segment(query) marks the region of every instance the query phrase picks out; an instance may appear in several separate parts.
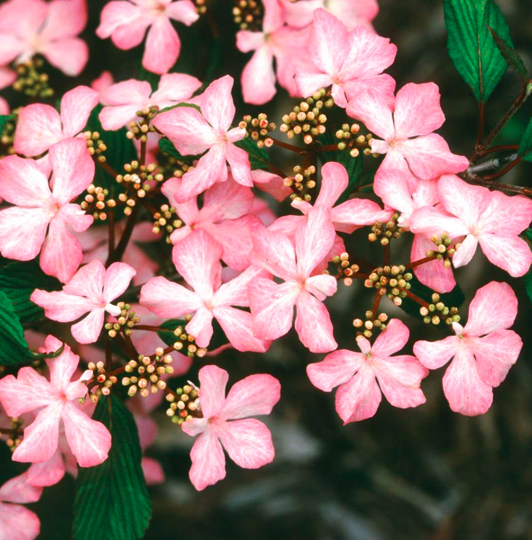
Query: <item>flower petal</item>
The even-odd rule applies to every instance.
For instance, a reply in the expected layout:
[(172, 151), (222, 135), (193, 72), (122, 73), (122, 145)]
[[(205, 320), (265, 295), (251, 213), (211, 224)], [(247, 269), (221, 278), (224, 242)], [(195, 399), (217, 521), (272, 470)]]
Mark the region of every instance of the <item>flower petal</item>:
[(160, 75), (167, 73), (172, 68), (179, 56), (181, 48), (181, 43), (178, 35), (167, 16), (160, 16), (155, 21), (148, 32), (142, 62), (142, 66), (147, 70)]
[(197, 294), (182, 286), (169, 281), (165, 278), (161, 277), (156, 277), (149, 280), (141, 289), (140, 304), (147, 308), (160, 317), (171, 317), (176, 318), (188, 313), (192, 313), (201, 308), (202, 304)]
[(103, 291), (103, 298), (108, 303), (122, 295), (128, 288), (131, 281), (136, 274), (136, 270), (127, 264), (118, 262), (117, 262), (110, 265), (106, 272)]
[(353, 377), (347, 383), (340, 385), (337, 391), (335, 399), (336, 410), (345, 425), (351, 422), (359, 421), (373, 417), (378, 409), (381, 399), (381, 393), (372, 370), (364, 364)]
[(93, 109), (99, 103), (99, 93), (92, 89), (86, 86), (79, 86), (68, 92), (65, 93), (61, 101), (61, 118), (64, 134), (69, 137), (74, 137), (83, 130)]
[(242, 71), (241, 81), (243, 97), (245, 102), (254, 105), (262, 105), (270, 101), (276, 95), (276, 78), (273, 66), (273, 53), (271, 47), (264, 45), (257, 49)]
[(414, 345), (413, 350), (415, 355), (424, 366), (432, 370), (440, 368), (444, 365), (456, 354), (458, 343), (458, 338), (455, 336), (451, 336), (435, 342), (421, 341), (417, 341)]
[(12, 375), (7, 375), (0, 380), (0, 400), (8, 416), (17, 417), (25, 413), (51, 404), (53, 400), (53, 388), (47, 379), (36, 372), (33, 368), (27, 367), (23, 367), (18, 372), (17, 379)]
[(201, 368), (198, 375), (200, 386), (199, 395), (203, 417), (209, 419), (217, 415), (224, 404), (226, 387), (229, 377), (228, 372), (214, 365), (209, 365)]
[(60, 116), (58, 112), (51, 106), (42, 104), (32, 104), (25, 107), (20, 111), (14, 137), (14, 147), (16, 152), (30, 157), (39, 155), (46, 151), (54, 144), (64, 139)]
[(191, 451), (192, 466), (189, 475), (191, 482), (198, 491), (202, 491), (207, 487), (215, 484), (226, 477), (225, 464), (225, 458), (222, 447), (218, 438), (212, 429), (208, 429), (197, 438)]
[(204, 117), (215, 130), (222, 130), (227, 132), (230, 128), (236, 111), (231, 93), (233, 88), (234, 80), (231, 76), (227, 75), (214, 81), (210, 84), (202, 95), (201, 104), (201, 110)]
[(516, 236), (500, 236), (489, 233), (485, 233), (478, 237), (482, 250), (490, 262), (506, 271), (513, 277), (521, 277), (527, 273), (532, 263), (532, 252), (526, 241)]
[(269, 347), (270, 343), (254, 336), (252, 329), (252, 315), (248, 312), (231, 307), (215, 307), (213, 311), (216, 318), (229, 341), (235, 349), (244, 352), (250, 351), (255, 352), (265, 352)]
[(313, 385), (323, 391), (329, 392), (335, 387), (341, 384), (348, 382), (361, 367), (365, 361), (365, 357), (363, 354), (354, 352), (345, 349), (341, 349), (328, 354), (323, 361), (315, 363), (309, 364), (306, 369), (308, 377)]
[(391, 319), (386, 326), (386, 330), (380, 333), (371, 349), (372, 354), (381, 358), (387, 357), (401, 350), (406, 344), (409, 338), (409, 329), (403, 322), (398, 319)]
[(301, 291), (296, 300), (297, 313), (296, 317), (295, 328), (301, 341), (310, 351), (315, 353), (330, 352), (338, 347), (333, 335), (333, 327), (329, 313), (324, 304), (306, 291)]
[(73, 325), (71, 329), (72, 336), (81, 344), (88, 344), (96, 342), (104, 324), (104, 316), (105, 312), (103, 308), (93, 310), (84, 318), (79, 322)]
[(35, 463), (31, 465), (27, 472), (27, 482), (33, 486), (40, 487), (48, 487), (56, 484), (61, 481), (65, 474), (65, 466), (59, 448), (49, 460), (41, 463)]
[(59, 41), (50, 41), (40, 51), (50, 64), (61, 71), (66, 75), (70, 77), (78, 76), (82, 72), (86, 65), (89, 58), (89, 49), (86, 42), (77, 38), (72, 38)]

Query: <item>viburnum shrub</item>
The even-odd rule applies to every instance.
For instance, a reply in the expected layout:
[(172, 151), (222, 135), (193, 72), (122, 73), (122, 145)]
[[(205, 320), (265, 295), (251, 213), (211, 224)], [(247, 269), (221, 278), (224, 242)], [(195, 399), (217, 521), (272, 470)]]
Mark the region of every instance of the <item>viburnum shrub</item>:
[[(164, 481), (161, 464), (142, 454), (155, 438), (154, 410), (163, 409), (180, 438), (192, 437), (190, 481), (200, 491), (226, 478), (226, 455), (240, 467), (256, 470), (276, 458), (271, 431), (262, 421), (282, 399), (281, 386), (264, 354), (293, 330), (314, 360), (299, 370), (319, 390), (335, 393), (335, 408), (344, 425), (373, 418), (383, 398), (396, 408), (420, 407), (426, 402), (422, 382), (444, 364), (443, 391), (453, 412), (468, 416), (485, 414), (521, 350), (523, 340), (511, 329), (519, 309), (516, 295), (509, 284), (491, 280), (487, 264), (466, 311), (459, 283), (462, 270), (478, 251), (513, 278), (525, 277), (532, 263), (532, 189), (499, 181), (522, 161), (532, 161), (532, 121), (515, 145), (494, 145), (495, 139), (532, 93), (532, 82), (511, 40), (508, 26), (493, 0), (443, 0), (450, 57), (479, 102), (478, 134), (468, 157), (456, 154), (438, 131), (445, 122), (438, 85), (428, 80), (400, 86), (386, 71), (401, 51), (371, 26), (379, 6), (372, 0), (219, 0), (237, 22), (236, 48), (249, 56), (237, 88), (215, 52), (203, 80), (173, 67), (188, 43), (179, 39), (182, 26), (198, 25), (221, 40), (210, 0), (113, 0), (103, 7), (95, 34), (123, 51), (142, 46), (141, 67), (132, 65), (128, 78), (105, 72), (89, 86), (75, 84), (89, 58), (89, 46), (78, 36), (88, 24), (86, 0), (9, 0), (0, 6), (0, 88), (13, 87), (14, 110), (1, 99), (0, 217), (0, 432), (15, 461), (30, 466), (0, 487), (0, 538), (31, 539), (39, 535), (39, 519), (21, 504), (37, 502), (44, 488), (58, 483), (66, 473), (76, 477), (74, 538), (142, 538), (152, 514), (146, 485)], [(520, 83), (520, 91), (500, 121), (489, 116), (488, 98), (510, 66)], [(234, 100), (261, 107), (276, 96), (278, 85), (290, 94), (278, 102), (275, 122), (258, 108), (237, 110)], [(417, 318), (440, 331), (409, 344), (409, 323)], [(244, 366), (247, 352), (258, 353), (241, 381), (231, 375), (231, 362)], [(47, 72), (57, 67), (68, 90), (58, 97)], [(350, 341), (336, 341), (346, 319), (352, 325)], [(373, 244), (373, 259), (366, 260), (366, 242)], [(216, 364), (225, 354), (227, 371)]]

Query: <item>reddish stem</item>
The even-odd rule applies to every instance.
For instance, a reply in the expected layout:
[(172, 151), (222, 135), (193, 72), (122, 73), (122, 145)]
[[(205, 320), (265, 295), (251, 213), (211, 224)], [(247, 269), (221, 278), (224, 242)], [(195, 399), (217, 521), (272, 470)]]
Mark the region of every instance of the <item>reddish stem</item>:
[(405, 264), (405, 269), (410, 269), (432, 261), (436, 259), (436, 255), (432, 256), (428, 256), (422, 259), (412, 262), (411, 262), (406, 265)]

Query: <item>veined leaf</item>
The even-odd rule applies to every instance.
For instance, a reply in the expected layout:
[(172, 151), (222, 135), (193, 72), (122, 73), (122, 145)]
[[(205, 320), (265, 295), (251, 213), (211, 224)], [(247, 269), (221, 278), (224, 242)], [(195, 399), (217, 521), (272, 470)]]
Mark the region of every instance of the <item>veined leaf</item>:
[(14, 307), (9, 298), (5, 293), (0, 291), (0, 365), (11, 366), (18, 366), (26, 364), (35, 357), (29, 349), (26, 341), (24, 337), (23, 329)]
[(248, 154), (252, 170), (264, 170), (269, 171), (268, 163), (270, 162), (268, 154), (264, 148), (259, 148), (255, 142), (247, 135), (245, 138), (235, 143), (236, 146), (246, 151)]
[(489, 30), (499, 50), (511, 69), (517, 73), (523, 81), (528, 82), (528, 74), (524, 62), (518, 53), (515, 48), (511, 47), (497, 34), (493, 28), (489, 27)]

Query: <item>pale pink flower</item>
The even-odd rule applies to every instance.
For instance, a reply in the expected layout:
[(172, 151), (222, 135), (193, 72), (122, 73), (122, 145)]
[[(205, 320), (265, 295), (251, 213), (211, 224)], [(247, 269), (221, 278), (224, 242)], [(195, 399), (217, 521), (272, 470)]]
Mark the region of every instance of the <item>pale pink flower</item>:
[(232, 460), (240, 467), (248, 469), (257, 469), (273, 461), (275, 454), (269, 429), (260, 421), (249, 416), (268, 415), (279, 400), (281, 387), (277, 379), (267, 374), (258, 374), (249, 376), (233, 385), (226, 398), (225, 393), (228, 380), (228, 372), (213, 365), (208, 365), (199, 370), (199, 399), (203, 418), (193, 418), (182, 425), (183, 431), (190, 436), (199, 435), (191, 451), (192, 466), (190, 470), (190, 479), (195, 488), (200, 491), (222, 480), (226, 476), (224, 448)]
[(0, 251), (4, 257), (24, 261), (33, 260), (40, 252), (40, 266), (46, 274), (56, 277), (64, 283), (70, 279), (80, 265), (82, 257), (82, 249), (78, 242), (69, 231), (68, 226), (78, 233), (86, 230), (93, 222), (93, 217), (85, 214), (79, 205), (70, 202), (83, 192), (93, 180), (95, 167), (83, 140), (71, 139), (54, 145), (50, 150), (50, 164), (53, 171), (51, 179), (52, 191), (49, 185), (48, 176), (43, 173), (34, 160), (24, 159), (17, 156), (8, 156), (0, 161), (0, 196), (15, 206), (0, 211)]
[(301, 0), (297, 1), (289, 0), (281, 0), (285, 14), (286, 22), (290, 25), (296, 27), (302, 27), (312, 23), (315, 10), (322, 8), (326, 10), (343, 21), (349, 29), (362, 25), (369, 29), (372, 29), (371, 22), (377, 15), (379, 10), (377, 0)]
[(231, 281), (221, 284), (221, 269), (220, 258), (222, 254), (222, 247), (205, 231), (200, 229), (177, 244), (173, 249), (172, 258), (177, 271), (194, 290), (188, 289), (181, 285), (169, 281), (163, 277), (157, 277), (150, 280), (141, 290), (140, 303), (160, 317), (178, 318), (186, 314), (195, 314), (185, 328), (187, 333), (195, 337), (198, 347), (208, 347), (213, 334), (212, 318), (218, 321), (230, 343), (239, 351), (265, 352), (269, 346), (268, 342), (255, 337), (252, 332), (252, 319), (250, 313), (236, 308), (249, 306), (248, 294), (247, 290), (249, 283), (264, 277), (267, 273), (256, 268), (250, 268)]
[(59, 69), (68, 76), (75, 76), (79, 75), (87, 63), (89, 52), (87, 44), (82, 40), (76, 37), (85, 27), (87, 22), (87, 8), (85, 0), (54, 0), (47, 2), (40, 0), (11, 0), (0, 6), (0, 18), (2, 25), (0, 32), (0, 66), (14, 61), (18, 64), (29, 61), (37, 54), (43, 55), (51, 65)]
[(303, 63), (309, 32), (288, 27), (284, 23), (283, 10), (278, 0), (263, 0), (264, 12), (262, 31), (254, 31), (242, 30), (237, 33), (237, 48), (244, 53), (254, 51), (254, 54), (243, 70), (241, 79), (244, 102), (259, 105), (266, 103), (272, 99), (276, 93), (276, 74), (273, 67), (274, 58), (276, 62), (277, 79), (280, 85), (287, 89), (291, 96), (299, 95), (297, 87), (293, 79), (295, 72), (296, 65)]
[(278, 201), (281, 202), (293, 192), (291, 188), (284, 185), (284, 179), (276, 174), (260, 169), (256, 169), (251, 172), (252, 177), (255, 187), (270, 195)]
[(249, 222), (257, 218), (247, 215), (253, 204), (254, 196), (251, 189), (238, 184), (229, 176), (228, 182), (215, 184), (203, 194), (203, 207), (199, 210), (196, 196), (183, 203), (178, 203), (175, 198), (175, 194), (179, 191), (179, 180), (174, 178), (165, 182), (161, 192), (169, 199), (171, 206), (175, 208), (177, 216), (184, 224), (181, 228), (175, 229), (171, 236), (172, 243), (176, 245), (191, 234), (196, 234), (200, 230), (207, 232), (222, 248), (222, 260), (230, 267), (241, 272), (249, 266), (251, 254), (253, 247)]
[(126, 125), (137, 118), (137, 112), (153, 106), (157, 106), (162, 109), (188, 100), (196, 90), (200, 88), (202, 84), (197, 78), (186, 74), (172, 73), (161, 76), (157, 91), (153, 92), (149, 82), (132, 79), (112, 85), (100, 93), (100, 100), (104, 106), (99, 116), (102, 126), (106, 130), (117, 130)]
[(395, 88), (395, 80), (390, 76), (381, 73), (393, 63), (397, 52), (397, 47), (390, 43), (389, 39), (381, 37), (361, 26), (350, 31), (344, 23), (333, 15), (322, 9), (317, 9), (314, 13), (314, 19), (309, 44), (309, 61), (297, 70), (295, 79), (300, 92), (305, 97), (312, 95), (315, 91), (332, 85), (332, 96), (336, 105), (345, 108), (348, 101), (363, 90), (370, 89), (379, 94), (383, 102), (393, 102), (393, 95)]
[(83, 130), (86, 125), (92, 110), (98, 103), (99, 93), (86, 86), (79, 86), (64, 94), (61, 103), (61, 114), (53, 106), (42, 104), (32, 104), (25, 107), (20, 111), (14, 136), (14, 148), (17, 153), (30, 157), (38, 156), (47, 151), (55, 144), (61, 141), (75, 137)]
[(337, 344), (333, 336), (333, 328), (329, 313), (323, 303), (326, 297), (335, 294), (337, 287), (336, 279), (329, 275), (312, 275), (315, 269), (330, 251), (335, 239), (335, 232), (330, 220), (329, 212), (323, 208), (318, 208), (309, 214), (307, 223), (301, 226), (296, 233), (295, 247), (287, 236), (278, 232), (273, 232), (261, 226), (256, 227), (252, 234), (254, 249), (252, 257), (252, 264), (262, 268), (282, 279), (284, 283), (278, 284), (271, 280), (263, 278), (254, 279), (249, 286), (249, 297), (253, 321), (253, 334), (261, 339), (274, 340), (284, 335), (292, 328), (294, 307), (297, 309), (295, 327), (301, 341), (311, 352), (328, 352), (336, 348)]
[[(8, 115), (10, 112), (10, 107), (8, 103), (4, 98), (0, 96), (0, 115)], [(1, 202), (1, 198), (0, 200)]]
[(30, 540), (34, 540), (40, 534), (40, 521), (36, 514), (22, 506), (21, 504), (37, 502), (40, 498), (42, 493), (42, 488), (31, 486), (27, 480), (27, 472), (4, 483), (0, 490), (0, 537), (5, 539)]
[(427, 401), (420, 387), (421, 380), (427, 376), (429, 371), (422, 365), (415, 356), (407, 355), (391, 356), (406, 346), (409, 336), (409, 330), (399, 319), (391, 319), (385, 330), (378, 336), (373, 345), (363, 336), (357, 336), (357, 343), (362, 353), (341, 349), (327, 355), (323, 361), (307, 366), (307, 373), (312, 384), (323, 391), (330, 392), (334, 387), (339, 386), (336, 395), (336, 411), (345, 424), (370, 418), (374, 416), (379, 406), (383, 392), (391, 405), (400, 408), (416, 407)]
[[(0, 90), (10, 86), (17, 78), (17, 73), (5, 66), (0, 66)], [(6, 114), (5, 112), (1, 114)]]
[(110, 37), (115, 45), (122, 50), (129, 50), (141, 44), (148, 29), (142, 64), (145, 69), (161, 75), (167, 73), (176, 62), (180, 54), (181, 44), (179, 37), (170, 20), (174, 20), (189, 26), (194, 23), (199, 17), (193, 2), (189, 0), (133, 0), (131, 1), (111, 1), (102, 9), (100, 24), (95, 33), (102, 39)]
[(80, 343), (85, 344), (94, 343), (98, 338), (104, 324), (105, 312), (117, 317), (122, 310), (111, 302), (125, 292), (136, 273), (134, 269), (124, 263), (114, 263), (106, 270), (103, 264), (97, 259), (81, 268), (64, 287), (62, 291), (48, 292), (37, 288), (31, 296), (31, 301), (44, 308), (46, 317), (59, 322), (68, 322), (76, 320), (88, 313), (82, 320), (71, 326), (72, 336)]
[[(49, 460), (58, 450), (60, 424), (63, 424), (67, 442), (79, 465), (85, 467), (98, 465), (106, 460), (111, 444), (111, 435), (103, 424), (91, 419), (76, 406), (77, 400), (86, 396), (88, 388), (83, 382), (91, 378), (92, 372), (88, 371), (79, 379), (70, 381), (79, 363), (79, 357), (72, 352), (69, 346), (65, 345), (64, 350), (57, 358), (46, 360), (50, 373), (50, 381), (29, 367), (24, 367), (19, 370), (17, 378), (10, 374), (0, 381), (0, 400), (9, 416), (16, 417), (28, 412), (40, 409), (34, 422), (24, 430), (24, 438), (13, 454), (13, 461), (39, 463)], [(57, 351), (62, 344), (56, 337), (48, 336), (45, 347), (47, 352)]]
[(504, 380), (510, 368), (517, 360), (523, 344), (521, 339), (515, 332), (507, 329), (515, 322), (518, 303), (514, 292), (508, 284), (493, 281), (478, 290), (469, 308), (468, 321), (464, 329), (459, 323), (452, 323), (456, 335), (435, 342), (419, 341), (414, 344), (414, 352), (424, 366), (430, 369), (437, 369), (452, 360), (443, 378), (443, 390), (452, 410), (467, 416), (474, 416), (486, 413), (491, 406), (493, 399), (493, 388), (499, 386)]
[(532, 253), (526, 242), (517, 236), (528, 227), (532, 219), (532, 201), (524, 196), (507, 196), (498, 191), (491, 191), (484, 187), (471, 185), (452, 175), (445, 175), (438, 181), (438, 195), (442, 207), (425, 207), (415, 212), (411, 219), (411, 230), (429, 235), (447, 232), (451, 238), (465, 237), (452, 259), (453, 264), (456, 268), (468, 264), (475, 254), (478, 244), (490, 262), (506, 271), (513, 277), (524, 276), (532, 263)]
[(115, 83), (114, 78), (111, 72), (106, 70), (101, 73), (100, 76), (93, 80), (91, 84), (91, 88), (101, 94), (105, 90), (111, 86)]
[(410, 83), (399, 90), (392, 105), (380, 94), (372, 90), (364, 90), (352, 97), (346, 110), (348, 115), (363, 122), (372, 133), (385, 140), (374, 138), (370, 142), (372, 152), (386, 155), (380, 169), (398, 169), (414, 175), (424, 180), (434, 179), (444, 174), (461, 172), (469, 166), (467, 158), (452, 154), (445, 140), (433, 132), (444, 123), (445, 117), (440, 105), (440, 93), (437, 85), (433, 83), (418, 84)]
[(201, 96), (201, 114), (195, 107), (179, 107), (157, 115), (152, 124), (169, 138), (182, 155), (199, 155), (208, 150), (199, 160), (194, 169), (183, 176), (178, 191), (175, 195), (176, 201), (182, 203), (203, 192), (217, 182), (225, 182), (228, 177), (226, 162), (229, 162), (233, 177), (238, 184), (253, 187), (249, 158), (247, 152), (233, 144), (246, 136), (246, 130), (238, 127), (230, 129), (236, 111), (231, 94), (234, 80), (229, 75), (212, 82)]

